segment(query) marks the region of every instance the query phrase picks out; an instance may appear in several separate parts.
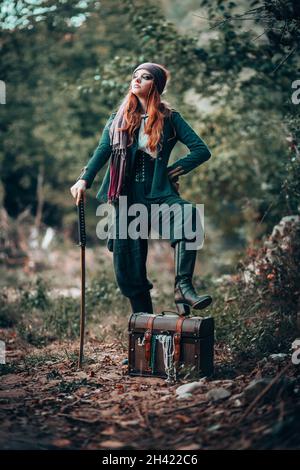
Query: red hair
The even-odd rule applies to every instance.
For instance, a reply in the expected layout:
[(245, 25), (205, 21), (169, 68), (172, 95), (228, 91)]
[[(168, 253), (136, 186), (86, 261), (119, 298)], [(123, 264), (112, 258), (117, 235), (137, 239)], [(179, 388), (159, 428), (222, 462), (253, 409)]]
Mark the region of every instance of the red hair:
[[(164, 117), (171, 115), (171, 107), (167, 101), (161, 100), (161, 96), (158, 91), (153, 80), (148, 97), (147, 104), (147, 110), (148, 118), (145, 125), (144, 131), (148, 136), (148, 147), (151, 152), (155, 152), (158, 145), (161, 149), (161, 139), (163, 131), (164, 121)], [(124, 115), (126, 122), (126, 126), (118, 129), (128, 133), (128, 146), (133, 143), (133, 136), (136, 129), (140, 127), (141, 121), (141, 115), (143, 112), (137, 97), (131, 90), (131, 85), (130, 85), (124, 110)], [(159, 65), (165, 72), (167, 76), (167, 81), (170, 79), (170, 73), (166, 68), (159, 64)]]

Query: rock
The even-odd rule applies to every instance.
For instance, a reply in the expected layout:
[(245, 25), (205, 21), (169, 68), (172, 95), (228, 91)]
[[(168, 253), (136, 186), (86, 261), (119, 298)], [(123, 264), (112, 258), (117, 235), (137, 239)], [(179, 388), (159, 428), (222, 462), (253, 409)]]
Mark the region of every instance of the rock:
[(271, 381), (272, 380), (267, 378), (263, 378), (261, 379), (256, 379), (252, 380), (249, 384), (244, 390), (244, 396), (246, 403), (249, 403), (253, 401), (256, 397)]
[(214, 432), (220, 429), (221, 425), (218, 423), (217, 424), (211, 425), (211, 426), (207, 428), (207, 432)]
[[(279, 391), (289, 394), (295, 393), (294, 392), (295, 379), (284, 376), (279, 381), (275, 382), (267, 392), (263, 396), (264, 400), (272, 400), (276, 398)], [(250, 403), (270, 384), (273, 379), (271, 378), (262, 378), (260, 379), (256, 379), (251, 381), (249, 385), (244, 389), (244, 397), (246, 403)]]
[(300, 221), (300, 219), (299, 215), (292, 215), (290, 216), (286, 216), (282, 218), (280, 222), (276, 225), (274, 227), (270, 238), (273, 239), (277, 239), (279, 235), (280, 237), (284, 236), (287, 230), (288, 225), (299, 225)]
[(288, 356), (288, 354), (282, 353), (280, 353), (276, 354), (271, 354), (268, 359), (275, 363), (281, 363), (285, 361), (285, 360)]
[(176, 389), (176, 393), (177, 395), (181, 395), (187, 393), (191, 394), (196, 390), (202, 387), (204, 383), (204, 380), (202, 379), (199, 381), (192, 382), (190, 383), (184, 384), (180, 386)]
[(194, 396), (190, 393), (181, 393), (183, 394), (179, 394), (177, 397), (177, 400), (183, 400), (192, 398)]
[(237, 408), (240, 407), (244, 406), (243, 405), (243, 402), (239, 399), (235, 399), (233, 402), (233, 406)]
[(79, 298), (81, 294), (81, 290), (79, 288), (75, 287), (71, 287), (69, 288), (55, 288), (51, 290), (51, 294), (55, 297), (66, 297)]
[(214, 388), (207, 392), (207, 397), (209, 400), (216, 401), (226, 399), (231, 396), (231, 392), (230, 392), (224, 388), (220, 387), (216, 387), (218, 388)]
[(233, 275), (228, 274), (224, 274), (218, 278), (214, 280), (214, 284), (218, 286), (224, 285), (228, 285), (226, 286), (233, 284), (235, 281), (235, 279)]
[(278, 261), (278, 256), (280, 260), (285, 252), (289, 253), (289, 256), (297, 249), (294, 245), (295, 242), (291, 243), (299, 229), (300, 223), (300, 217), (299, 214), (283, 217), (279, 223), (275, 225), (271, 234), (268, 239), (269, 240), (264, 241), (263, 248), (264, 255), (253, 260), (246, 266), (243, 274), (245, 285), (253, 284), (256, 278), (261, 275), (260, 269), (262, 265), (268, 265), (270, 272)]

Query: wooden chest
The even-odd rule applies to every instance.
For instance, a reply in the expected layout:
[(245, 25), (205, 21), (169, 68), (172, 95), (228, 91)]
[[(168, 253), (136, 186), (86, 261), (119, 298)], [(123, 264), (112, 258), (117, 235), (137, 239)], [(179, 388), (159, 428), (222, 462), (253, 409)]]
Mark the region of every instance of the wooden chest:
[(174, 312), (165, 311), (160, 314), (134, 313), (130, 316), (128, 326), (129, 343), (128, 360), (128, 374), (135, 376), (154, 376), (165, 378), (170, 382), (175, 381), (179, 378), (197, 378), (213, 374), (214, 338), (214, 322), (212, 317), (183, 317)]

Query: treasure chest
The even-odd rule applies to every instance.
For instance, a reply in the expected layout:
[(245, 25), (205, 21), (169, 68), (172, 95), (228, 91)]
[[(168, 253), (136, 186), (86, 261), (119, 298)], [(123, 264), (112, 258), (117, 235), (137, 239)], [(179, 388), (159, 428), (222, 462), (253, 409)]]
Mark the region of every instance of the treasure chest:
[(134, 376), (154, 376), (164, 378), (171, 382), (181, 378), (198, 378), (202, 376), (210, 376), (213, 372), (214, 340), (214, 321), (212, 317), (189, 317), (179, 316), (176, 312), (164, 311), (159, 314), (152, 314), (140, 312), (131, 314), (128, 324), (129, 345), (128, 358), (128, 374)]

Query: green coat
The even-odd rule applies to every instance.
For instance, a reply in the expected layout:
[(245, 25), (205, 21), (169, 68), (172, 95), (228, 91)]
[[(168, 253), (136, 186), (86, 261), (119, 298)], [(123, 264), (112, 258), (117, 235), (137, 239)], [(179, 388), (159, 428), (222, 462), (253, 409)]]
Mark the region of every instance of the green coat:
[[(177, 167), (181, 166), (186, 174), (210, 158), (211, 152), (206, 144), (196, 133), (184, 119), (178, 111), (172, 110), (171, 116), (164, 119), (163, 138), (163, 145), (156, 158), (151, 191), (149, 197), (157, 198), (177, 194), (171, 183), (168, 175), (168, 171)], [(98, 145), (90, 159), (78, 179), (83, 179), (87, 181), (87, 188), (90, 188), (96, 175), (107, 162), (111, 154), (111, 150), (109, 134), (109, 128), (116, 113), (114, 111), (109, 118), (105, 126)], [(170, 154), (177, 141), (181, 142), (189, 148), (190, 153), (175, 161), (172, 165), (168, 165)], [(97, 193), (96, 198), (101, 202), (108, 202), (107, 198), (110, 176), (109, 164), (101, 185)], [(130, 167), (133, 168), (134, 160), (138, 145), (138, 135), (139, 129), (136, 129), (132, 145), (128, 147)]]

